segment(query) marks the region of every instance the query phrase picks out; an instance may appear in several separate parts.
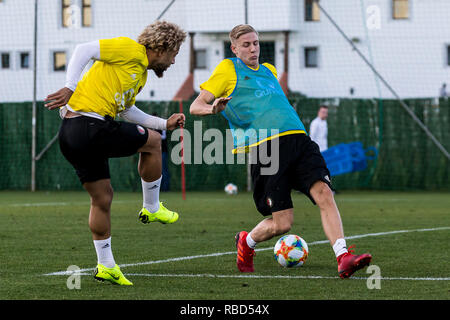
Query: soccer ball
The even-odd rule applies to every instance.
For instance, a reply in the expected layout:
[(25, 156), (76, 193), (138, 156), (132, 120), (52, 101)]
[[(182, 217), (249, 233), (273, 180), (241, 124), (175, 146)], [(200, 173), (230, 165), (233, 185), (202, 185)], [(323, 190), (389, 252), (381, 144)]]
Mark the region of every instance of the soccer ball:
[(297, 235), (285, 235), (278, 240), (274, 247), (274, 255), (275, 259), (281, 266), (289, 268), (302, 266), (306, 260), (308, 256), (308, 246), (304, 239), (303, 239)]
[(224, 189), (226, 193), (230, 195), (234, 195), (237, 194), (238, 190), (237, 186), (231, 183), (228, 183), (225, 187)]

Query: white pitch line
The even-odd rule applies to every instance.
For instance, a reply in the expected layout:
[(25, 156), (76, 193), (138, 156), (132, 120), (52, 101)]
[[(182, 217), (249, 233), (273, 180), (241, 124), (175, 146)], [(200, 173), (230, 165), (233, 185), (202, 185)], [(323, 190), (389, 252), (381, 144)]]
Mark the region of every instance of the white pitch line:
[[(55, 202), (43, 202), (21, 203), (15, 203), (5, 204), (5, 206), (12, 207), (26, 207), (57, 206), (62, 206), (85, 205), (90, 205), (90, 201), (81, 200), (76, 202), (71, 201)], [(136, 203), (138, 206), (142, 204), (142, 200), (139, 200), (135, 199), (137, 200), (114, 200), (113, 202), (113, 206), (117, 204), (119, 204)], [(223, 198), (208, 198), (208, 201), (222, 201), (225, 199)], [(164, 202), (164, 199), (160, 198), (160, 201)]]
[[(84, 201), (72, 202), (66, 202), (68, 201), (60, 202), (45, 202), (23, 203), (14, 203), (8, 204), (5, 206), (12, 207), (26, 207), (57, 206), (62, 206), (85, 205), (90, 205), (90, 202), (83, 200)], [(344, 202), (364, 202), (373, 201), (373, 199), (340, 199), (337, 201)], [(139, 200), (114, 200), (113, 204), (139, 203)], [(384, 202), (389, 201), (410, 201), (406, 199), (402, 199), (390, 198), (388, 199), (383, 199)], [(215, 201), (222, 201), (224, 198), (208, 198), (208, 201), (214, 200)]]
[[(7, 206), (12, 207), (31, 207), (50, 206), (67, 206), (72, 205), (70, 206), (77, 205), (90, 205), (90, 201), (80, 201), (78, 202), (46, 202), (26, 203), (15, 203), (7, 205)], [(114, 203), (115, 204), (133, 203), (137, 203), (138, 205), (139, 201), (137, 200), (115, 200)]]
[[(141, 273), (126, 273), (123, 275), (129, 276), (152, 277), (167, 277), (174, 278), (178, 277), (183, 278), (221, 278), (250, 279), (338, 279), (341, 277), (335, 276), (294, 275), (241, 275), (237, 274), (233, 275), (200, 274), (163, 274)], [(419, 277), (415, 278), (411, 277), (370, 277), (371, 281), (372, 280), (396, 280), (419, 281), (450, 281), (450, 277), (436, 278), (438, 277)], [(358, 280), (366, 280), (370, 278), (368, 277), (351, 277), (351, 279)], [(92, 273), (76, 273), (77, 275), (84, 276), (92, 276)]]
[[(230, 251), (226, 252), (222, 252), (202, 255), (198, 255), (179, 257), (152, 261), (124, 264), (119, 265), (120, 268), (163, 263), (180, 261), (197, 259), (198, 258), (203, 258), (220, 256), (232, 254), (236, 254), (236, 251)], [(386, 235), (397, 234), (402, 233), (421, 232), (434, 231), (445, 230), (449, 230), (450, 227), (439, 227), (435, 228), (416, 229), (410, 230), (401, 230), (385, 232), (373, 233), (364, 234), (345, 237), (345, 239), (353, 239), (369, 237), (374, 237)], [(43, 274), (47, 276), (64, 275), (70, 275), (75, 273), (80, 274), (87, 271), (94, 271), (96, 268), (88, 268), (84, 269), (81, 269), (77, 271), (62, 271), (45, 274)], [(308, 243), (309, 246), (320, 244), (330, 243), (328, 240), (323, 240), (319, 241)], [(254, 251), (262, 251), (273, 250), (274, 247), (258, 248)]]
[[(15, 203), (7, 204), (7, 206), (12, 207), (29, 207), (52, 206), (58, 206), (81, 205), (90, 205), (89, 201), (82, 200), (77, 202), (66, 202), (68, 201), (60, 202), (45, 202), (23, 203)], [(336, 201), (339, 202), (366, 202), (373, 201), (373, 199), (365, 198), (337, 198)], [(143, 200), (114, 200), (113, 204), (137, 203)], [(409, 199), (401, 198), (388, 198), (386, 199), (382, 199), (382, 201), (387, 202), (409, 201)], [(215, 201), (221, 201), (223, 200), (222, 196), (217, 198), (208, 198), (208, 201), (214, 200)]]
[(78, 205), (85, 205), (85, 204), (89, 205), (89, 202), (84, 203), (84, 202), (77, 203), (71, 202), (42, 202), (40, 203), (30, 203), (10, 204), (7, 206), (12, 207), (31, 207), (50, 206), (59, 206)]
[[(186, 277), (209, 278), (240, 278), (263, 279), (338, 279), (341, 277), (335, 276), (304, 276), (294, 275), (290, 276), (276, 275), (225, 275), (203, 274), (166, 274), (130, 273), (125, 274), (131, 276), (156, 277)], [(408, 277), (370, 277), (370, 279), (376, 280), (376, 279), (383, 280), (402, 280), (425, 281), (450, 281), (450, 277), (444, 278), (420, 277), (416, 278)], [(365, 280), (369, 279), (368, 277), (353, 277), (350, 279)]]

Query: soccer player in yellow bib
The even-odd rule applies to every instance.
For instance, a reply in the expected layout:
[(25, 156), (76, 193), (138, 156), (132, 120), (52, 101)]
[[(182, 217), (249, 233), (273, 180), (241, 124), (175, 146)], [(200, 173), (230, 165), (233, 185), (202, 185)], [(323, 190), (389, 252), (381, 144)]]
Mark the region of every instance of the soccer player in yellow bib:
[[(209, 79), (200, 86), (200, 93), (190, 106), (190, 113), (194, 115), (207, 115), (221, 113), (228, 121), (233, 134), (235, 147), (234, 152), (244, 152), (249, 151), (258, 157), (256, 163), (250, 164), (254, 191), (253, 196), (257, 210), (264, 216), (270, 216), (263, 220), (249, 232), (241, 231), (236, 234), (237, 266), (241, 272), (254, 272), (253, 258), (256, 244), (287, 232), (291, 229), (294, 218), (293, 204), (290, 194), (292, 189), (300, 191), (309, 197), (311, 201), (319, 207), (324, 231), (330, 242), (338, 262), (338, 272), (341, 278), (348, 278), (357, 270), (369, 264), (372, 258), (370, 254), (355, 255), (347, 249), (340, 215), (333, 196), (329, 171), (316, 143), (311, 140), (297, 114), (284, 94), (277, 80), (277, 74), (274, 66), (259, 62), (260, 47), (258, 32), (249, 25), (238, 25), (230, 31), (231, 50), (237, 57), (224, 60), (218, 65)], [(274, 144), (279, 144), (278, 155), (271, 154), (272, 158), (278, 158), (279, 166), (276, 172), (264, 174), (266, 163), (261, 162), (259, 150)], [(269, 135), (274, 129), (278, 133)], [(266, 131), (266, 135), (261, 135), (261, 131)]]
[[(83, 186), (90, 195), (91, 203), (89, 223), (98, 260), (95, 279), (122, 285), (133, 285), (124, 276), (115, 262), (111, 248), (111, 222), (110, 213), (113, 194), (108, 163), (108, 158), (128, 156), (139, 153), (138, 171), (141, 177), (143, 194), (143, 207), (139, 214), (140, 221), (144, 223), (157, 222), (168, 224), (178, 221), (178, 214), (165, 208), (159, 199), (162, 169), (161, 164), (161, 137), (159, 133), (148, 129), (165, 130), (172, 130), (184, 124), (185, 116), (180, 113), (173, 114), (167, 120), (146, 114), (134, 105), (136, 96), (146, 84), (148, 70), (152, 70), (159, 78), (173, 63), (187, 34), (175, 24), (163, 21), (158, 21), (145, 28), (136, 41), (126, 37), (99, 40), (78, 45), (71, 58), (67, 70), (65, 87), (47, 96), (45, 106), (51, 110), (60, 107), (60, 114), (63, 119), (59, 133), (59, 141), (61, 152), (74, 168)], [(96, 60), (80, 81), (79, 79), (83, 70), (90, 60)], [(117, 115), (125, 121), (114, 121)]]

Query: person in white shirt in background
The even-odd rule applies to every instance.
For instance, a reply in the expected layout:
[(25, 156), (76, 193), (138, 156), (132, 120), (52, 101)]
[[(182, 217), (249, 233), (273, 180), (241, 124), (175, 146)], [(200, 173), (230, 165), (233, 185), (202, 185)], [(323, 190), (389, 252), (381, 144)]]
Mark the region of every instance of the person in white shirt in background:
[(327, 122), (326, 120), (328, 116), (328, 107), (324, 105), (321, 105), (318, 111), (317, 117), (311, 122), (310, 127), (310, 138), (319, 145), (320, 153), (328, 149), (328, 144), (327, 140), (328, 132)]
[(446, 83), (443, 83), (442, 86), (439, 91), (439, 96), (442, 98), (447, 98), (448, 96), (446, 89), (446, 85), (447, 87)]

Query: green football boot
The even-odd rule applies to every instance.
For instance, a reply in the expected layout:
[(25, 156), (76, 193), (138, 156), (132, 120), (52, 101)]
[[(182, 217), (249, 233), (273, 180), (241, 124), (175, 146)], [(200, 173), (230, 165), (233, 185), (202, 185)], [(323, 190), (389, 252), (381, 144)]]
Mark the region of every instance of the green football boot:
[(147, 224), (153, 222), (159, 222), (165, 224), (170, 224), (176, 222), (178, 219), (178, 213), (169, 210), (163, 206), (162, 202), (160, 202), (160, 206), (158, 211), (153, 213), (149, 212), (146, 208), (142, 208), (142, 209), (139, 213), (139, 219), (142, 223)]
[(125, 277), (121, 271), (118, 265), (116, 264), (114, 268), (108, 268), (101, 264), (98, 264), (94, 274), (94, 278), (99, 281), (104, 282), (104, 281), (108, 281), (114, 284), (123, 285), (132, 285), (134, 284), (127, 279)]

